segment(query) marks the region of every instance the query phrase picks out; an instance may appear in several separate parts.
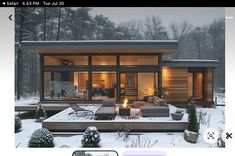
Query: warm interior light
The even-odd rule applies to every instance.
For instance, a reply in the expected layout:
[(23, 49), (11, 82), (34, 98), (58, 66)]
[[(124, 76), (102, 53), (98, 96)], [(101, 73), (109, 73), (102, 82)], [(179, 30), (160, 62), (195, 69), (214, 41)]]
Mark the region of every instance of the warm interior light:
[(120, 87), (123, 88), (125, 87), (125, 84), (121, 84)]
[(154, 89), (153, 88), (149, 88), (147, 91), (148, 96), (149, 96), (153, 95), (154, 91)]
[(123, 108), (127, 108), (128, 106), (127, 102), (128, 104), (128, 99), (126, 97), (123, 101), (124, 103), (122, 105)]
[(162, 77), (163, 81), (161, 82), (163, 82), (163, 86), (167, 86), (167, 88), (170, 84), (170, 79), (172, 76), (170, 69), (171, 68), (166, 67), (162, 67)]

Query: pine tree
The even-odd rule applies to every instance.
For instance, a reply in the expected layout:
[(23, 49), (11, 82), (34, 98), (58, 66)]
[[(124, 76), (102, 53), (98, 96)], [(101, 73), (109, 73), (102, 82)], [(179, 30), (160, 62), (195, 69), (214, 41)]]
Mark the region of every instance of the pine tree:
[(45, 110), (41, 104), (39, 104), (37, 109), (36, 112), (36, 113), (35, 117), (38, 121), (40, 118), (41, 117), (47, 118), (45, 117), (47, 116)]
[(196, 108), (194, 103), (191, 103), (188, 109), (189, 116), (188, 120), (189, 120), (188, 130), (194, 132), (198, 133), (199, 129), (197, 116), (196, 112)]

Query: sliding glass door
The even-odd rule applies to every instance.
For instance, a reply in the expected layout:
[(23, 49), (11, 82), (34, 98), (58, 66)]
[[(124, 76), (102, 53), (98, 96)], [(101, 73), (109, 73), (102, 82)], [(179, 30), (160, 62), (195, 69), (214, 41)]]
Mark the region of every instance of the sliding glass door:
[(88, 94), (88, 85), (87, 87), (88, 79), (88, 73), (86, 72), (44, 72), (44, 99), (49, 100), (87, 100)]
[(189, 72), (188, 75), (188, 97), (193, 97), (197, 100), (202, 100), (204, 99), (203, 94), (203, 81), (204, 77), (203, 72)]
[(93, 72), (92, 75), (92, 100), (99, 100), (108, 99), (112, 99), (116, 100), (116, 72)]
[(121, 100), (123, 100), (123, 98), (127, 98), (130, 100), (143, 100), (145, 96), (150, 96), (155, 94), (155, 93), (158, 89), (158, 73), (152, 72), (137, 72), (133, 73), (121, 73), (121, 78), (120, 76), (121, 84), (120, 82), (121, 96)]

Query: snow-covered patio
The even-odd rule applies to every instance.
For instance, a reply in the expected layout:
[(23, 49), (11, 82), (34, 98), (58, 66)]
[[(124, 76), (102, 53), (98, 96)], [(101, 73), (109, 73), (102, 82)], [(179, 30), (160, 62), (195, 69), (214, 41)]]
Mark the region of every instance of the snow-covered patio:
[[(200, 122), (200, 135), (197, 144), (192, 144), (185, 141), (183, 135), (185, 134), (182, 132), (127, 132), (123, 131), (111, 132), (100, 132), (101, 140), (100, 145), (102, 148), (125, 147), (131, 147), (136, 148), (143, 147), (141, 148), (162, 147), (217, 147), (217, 144), (210, 144), (206, 143), (203, 139), (203, 132), (208, 128), (214, 128), (219, 131), (223, 130), (225, 126), (225, 118), (224, 113), (226, 108), (222, 106), (218, 106), (215, 108), (197, 108), (198, 113)], [(26, 119), (22, 121), (22, 128), (21, 132), (15, 134), (15, 147), (27, 147), (29, 139), (32, 133), (37, 129), (41, 128), (42, 124), (38, 122), (35, 122), (35, 119)], [(83, 132), (77, 132), (76, 134), (58, 135), (54, 135), (55, 143), (55, 147), (64, 148), (78, 148), (82, 147), (81, 141)], [(69, 118), (77, 118), (71, 115)], [(112, 142), (112, 144), (109, 143)]]
[[(143, 117), (141, 116), (138, 108), (131, 108), (131, 117), (123, 117), (118, 115), (118, 107), (116, 107), (116, 114), (117, 114), (113, 120), (94, 120), (95, 116), (92, 114), (87, 115), (83, 113), (83, 114), (79, 115), (73, 114), (69, 115), (73, 110), (70, 108), (68, 108), (43, 121), (42, 126), (52, 131), (85, 131), (87, 127), (91, 126), (95, 126), (101, 131), (116, 131), (120, 129), (129, 129), (132, 131), (183, 131), (187, 128), (188, 122), (188, 115), (189, 114), (185, 113), (183, 119), (178, 121), (172, 119), (171, 116), (167, 117)], [(95, 113), (100, 106), (100, 104), (85, 104), (83, 105), (79, 105), (83, 108), (91, 111)], [(175, 112), (177, 108), (169, 104), (170, 112)]]
[[(204, 131), (208, 128), (213, 128), (221, 132), (225, 127), (225, 106), (217, 106), (214, 108), (197, 108), (197, 112), (200, 125), (200, 135), (196, 144), (192, 144), (185, 141), (183, 135), (185, 134), (182, 132), (127, 132), (123, 131), (109, 132), (100, 132), (101, 140), (100, 144), (102, 148), (129, 147), (137, 148), (140, 147), (146, 148), (157, 147), (213, 147), (217, 147), (217, 144), (210, 144), (206, 143), (203, 139), (203, 135)], [(28, 147), (28, 142), (33, 132), (38, 129), (42, 127), (42, 123), (38, 122), (35, 122), (35, 119), (22, 119), (22, 128), (20, 132), (15, 134), (15, 147)], [(62, 148), (78, 148), (82, 147), (81, 140), (84, 132), (78, 132), (65, 135), (56, 135), (54, 132), (55, 147)], [(60, 122), (64, 120), (63, 116), (66, 116), (66, 119), (72, 122), (79, 120), (79, 118), (84, 121), (92, 119), (91, 115), (86, 117), (73, 115), (68, 116), (68, 113), (72, 110), (70, 108), (64, 111), (63, 111), (56, 115), (49, 118), (44, 121), (56, 121)], [(215, 94), (216, 97), (218, 97), (218, 104), (225, 105), (225, 101), (224, 94)], [(16, 103), (16, 105), (21, 104), (30, 104), (27, 102), (32, 100), (25, 99), (21, 101)], [(154, 118), (142, 119), (141, 117), (131, 121), (132, 122), (136, 122), (140, 120), (150, 121)], [(112, 121), (129, 121), (118, 116)], [(182, 121), (187, 121), (187, 115), (186, 113)], [(93, 105), (94, 112), (99, 107), (98, 104), (95, 108)], [(168, 120), (165, 118), (161, 118), (161, 121)], [(174, 111), (174, 107), (172, 107), (170, 112)], [(154, 120), (156, 121), (159, 119), (155, 118)], [(99, 120), (95, 121), (99, 123)], [(167, 119), (170, 120), (170, 118)], [(109, 143), (112, 142), (112, 144)]]

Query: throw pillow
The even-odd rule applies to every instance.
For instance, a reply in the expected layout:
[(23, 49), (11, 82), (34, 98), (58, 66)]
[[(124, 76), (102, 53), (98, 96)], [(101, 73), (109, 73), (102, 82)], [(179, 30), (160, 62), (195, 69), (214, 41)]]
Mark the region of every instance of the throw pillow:
[(155, 99), (159, 100), (160, 98), (156, 96), (154, 96), (154, 100)]
[(160, 106), (168, 106), (167, 103), (168, 102), (164, 99), (160, 99)]
[(148, 100), (149, 103), (153, 103), (153, 101), (154, 97), (149, 97)]
[(156, 106), (160, 106), (160, 99), (156, 97), (155, 97), (153, 101), (153, 104)]

